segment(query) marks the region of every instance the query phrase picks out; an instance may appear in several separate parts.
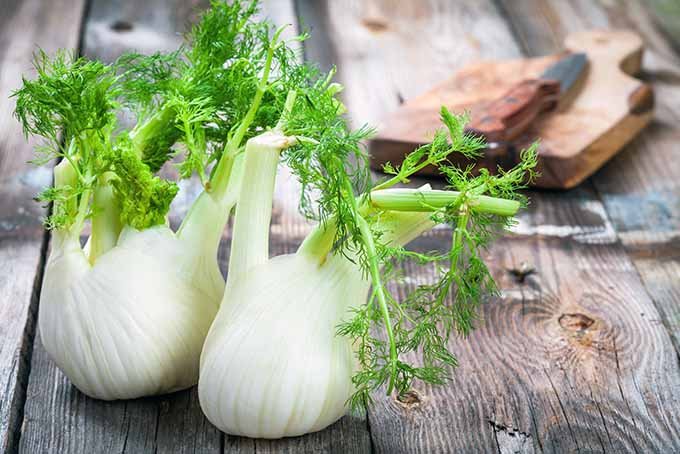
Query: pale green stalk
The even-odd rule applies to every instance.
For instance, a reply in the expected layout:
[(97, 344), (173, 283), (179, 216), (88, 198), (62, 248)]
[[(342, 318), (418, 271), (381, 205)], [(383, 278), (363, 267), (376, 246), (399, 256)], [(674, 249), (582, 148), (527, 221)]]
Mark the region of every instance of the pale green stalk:
[(142, 123), (136, 125), (134, 129), (130, 132), (130, 137), (133, 149), (140, 156), (148, 141), (153, 139), (157, 131), (173, 127), (172, 124), (175, 118), (176, 113), (174, 109), (166, 104), (159, 111)]
[[(391, 189), (373, 190), (366, 202), (359, 205), (359, 213), (366, 216), (374, 212), (384, 211), (409, 212), (433, 212), (459, 202), (461, 196), (461, 192), (426, 189), (400, 189)], [(298, 252), (319, 258), (322, 263), (332, 247), (336, 232), (336, 219), (332, 217), (325, 222), (319, 225), (307, 236), (300, 247)], [(520, 203), (516, 201), (485, 196), (469, 196), (466, 203), (470, 210), (503, 216), (513, 216), (519, 209)]]
[[(63, 159), (54, 168), (54, 186), (57, 188), (62, 188), (66, 186), (70, 186), (73, 187), (76, 183), (78, 178), (76, 170), (69, 160)], [(64, 201), (54, 201), (53, 211), (62, 210), (69, 212), (74, 212), (77, 208), (77, 203), (75, 199)], [(73, 228), (69, 229), (69, 234), (72, 234)]]
[(232, 237), (227, 286), (236, 281), (240, 275), (247, 272), (255, 266), (265, 263), (269, 257), (269, 235), (274, 187), (281, 149), (279, 145), (275, 143), (257, 142), (257, 138), (248, 141), (246, 148), (242, 182), (238, 205), (235, 216)]
[(263, 73), (258, 84), (257, 89), (249, 109), (233, 135), (228, 141), (211, 179), (204, 185), (206, 189), (201, 193), (184, 219), (177, 233), (180, 238), (186, 238), (196, 244), (213, 244), (216, 249), (230, 213), (239, 198), (241, 181), (243, 180), (243, 164), (238, 153), (242, 141), (255, 118), (257, 112), (261, 105), (263, 97), (267, 90), (273, 58), (279, 36), (285, 27), (280, 27), (274, 35), (271, 46), (268, 50)]
[[(395, 189), (375, 190), (371, 192), (370, 203), (372, 207), (383, 210), (408, 211), (413, 212), (432, 211), (449, 206), (459, 200), (461, 193), (456, 191), (407, 189)], [(482, 195), (476, 196), (472, 195), (465, 201), (470, 209), (474, 211), (503, 216), (514, 216), (521, 205), (518, 201), (491, 197)]]
[(92, 227), (90, 238), (89, 260), (91, 264), (95, 263), (96, 259), (116, 245), (123, 226), (120, 217), (120, 209), (114, 195), (110, 182), (114, 175), (108, 172), (99, 177), (98, 181), (93, 190), (92, 212), (93, 212), (91, 221)]
[(275, 129), (249, 140), (246, 145), (243, 169), (243, 175), (233, 229), (227, 286), (257, 265), (265, 263), (269, 258), (269, 235), (275, 180), (281, 151), (295, 143), (295, 138), (284, 136), (281, 131), (285, 117), (294, 104), (296, 96), (295, 92), (290, 92), (287, 97), (282, 116)]

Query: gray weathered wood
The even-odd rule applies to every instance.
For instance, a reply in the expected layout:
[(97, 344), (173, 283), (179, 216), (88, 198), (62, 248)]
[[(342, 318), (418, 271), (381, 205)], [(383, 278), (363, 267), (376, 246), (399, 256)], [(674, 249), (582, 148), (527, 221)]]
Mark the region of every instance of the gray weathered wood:
[[(658, 321), (659, 315), (628, 256), (621, 246), (610, 219), (591, 184), (565, 194), (531, 192), (532, 204), (528, 213), (521, 216), (515, 233), (494, 246), (488, 257), (503, 292), (503, 298), (485, 304), (481, 326), (467, 341), (456, 339), (451, 345), (462, 363), (450, 385), (439, 387), (419, 386), (403, 403), (379, 393), (368, 414), (373, 443), (380, 452), (598, 452), (669, 452), (678, 450), (680, 370), (668, 333)], [(301, 0), (297, 4), (305, 22), (330, 38), (327, 42), (310, 41), (305, 50), (310, 56), (322, 56), (339, 65), (341, 82), (346, 85), (345, 100), (356, 123), (375, 122), (401, 99), (420, 93), (471, 59), (521, 56), (521, 49), (499, 11), (491, 2), (461, 2), (433, 1), (411, 3), (391, 1), (321, 2)], [(425, 249), (449, 240), (445, 230), (419, 240), (415, 246)], [(519, 268), (524, 261), (536, 271), (522, 280), (505, 270)], [(411, 279), (428, 279), (409, 266)]]
[[(596, 176), (594, 182), (564, 195), (533, 192), (531, 212), (522, 216), (514, 235), (495, 245), (488, 257), (503, 290), (503, 298), (485, 306), (482, 327), (467, 341), (457, 340), (453, 345), (462, 363), (451, 384), (445, 387), (419, 387), (402, 402), (380, 395), (368, 415), (375, 447), (382, 452), (508, 452), (563, 451), (678, 452), (680, 371), (670, 341), (659, 319), (672, 327), (677, 290), (667, 283), (677, 273), (677, 203), (674, 165), (645, 159), (632, 165), (630, 156), (611, 177), (600, 179), (620, 157)], [(340, 76), (347, 86), (346, 101), (358, 122), (378, 120), (382, 113), (444, 77), (463, 62), (482, 57), (514, 57), (539, 45), (548, 47), (576, 25), (633, 23), (633, 19), (655, 46), (654, 72), (647, 75), (670, 101), (677, 72), (676, 57), (636, 4), (604, 8), (585, 2), (538, 3), (532, 11), (533, 23), (523, 28), (513, 19), (513, 30), (523, 39), (520, 47), (494, 5), (488, 2), (372, 2), (298, 2), (298, 9), (315, 32), (305, 51), (310, 58), (340, 65)], [(371, 449), (364, 420), (347, 417), (322, 433), (274, 442), (221, 436), (201, 415), (194, 390), (162, 397), (110, 403), (92, 400), (77, 392), (49, 360), (36, 339), (21, 445), (22, 452), (282, 452), (364, 452)], [(99, 9), (95, 0), (91, 15), (107, 27), (119, 20), (133, 23), (132, 32), (183, 29), (183, 2), (168, 11), (154, 2), (136, 5), (137, 14), (128, 2), (116, 3), (121, 9)], [(294, 216), (294, 198), (285, 190), (277, 195), (272, 232), (272, 253), (291, 252), (307, 228)], [(0, 251), (24, 254), (25, 237), (32, 237), (31, 254), (40, 249), (37, 211), (24, 211), (19, 227), (1, 235)], [(633, 145), (652, 152), (661, 143), (668, 158), (677, 133), (675, 108), (669, 100), (649, 142)], [(143, 44), (141, 39), (106, 38), (88, 48), (88, 28), (85, 46), (87, 53), (113, 58), (131, 43)], [(49, 181), (49, 173), (36, 172), (20, 178), (1, 179), (2, 188), (34, 181)], [(415, 246), (426, 250), (448, 240), (448, 231), (441, 230), (418, 241)], [(41, 255), (35, 252), (25, 268), (8, 270), (19, 276), (36, 269)], [(526, 262), (536, 271), (522, 280), (505, 270), (519, 268)], [(660, 317), (638, 277), (638, 271), (660, 308), (670, 310)], [(271, 0), (276, 9), (290, 15), (289, 3)], [(632, 203), (643, 215), (631, 218), (625, 203)], [(19, 288), (14, 280), (7, 283), (30, 297), (30, 285)], [(17, 205), (2, 199), (0, 214)], [(621, 240), (634, 260), (635, 268), (617, 241)], [(411, 270), (413, 280), (428, 278), (424, 273)], [(143, 10), (171, 16), (152, 19)], [(639, 201), (626, 202), (631, 187)], [(27, 351), (20, 341), (14, 351)], [(12, 403), (22, 397), (14, 392)]]
[[(576, 2), (525, 0), (519, 2), (506, 2), (508, 15), (527, 52), (534, 54), (556, 51), (558, 42), (571, 31), (595, 27), (610, 27), (631, 28), (642, 36), (646, 46), (642, 77), (653, 86), (656, 97), (655, 118), (649, 128), (634, 142), (599, 172), (592, 179), (622, 243), (632, 259), (660, 313), (661, 319), (672, 335), (676, 349), (680, 353), (680, 232), (680, 162), (677, 158), (678, 142), (680, 138), (678, 123), (680, 116), (680, 56), (655, 25), (643, 2), (629, 1), (610, 4), (603, 2)], [(534, 12), (534, 20), (527, 21), (528, 12)]]
[(84, 29), (83, 54), (88, 57), (100, 59), (109, 62), (114, 60), (124, 52), (132, 49), (141, 53), (152, 53), (158, 51), (173, 51), (182, 43), (182, 34), (187, 31), (187, 27), (197, 15), (209, 2), (205, 0), (150, 0), (143, 3), (123, 0), (102, 1), (92, 0)]
[(36, 169), (25, 162), (33, 157), (33, 144), (27, 144), (22, 134), (20, 125), (13, 116), (14, 100), (9, 98), (10, 93), (21, 86), (21, 74), (29, 71), (36, 45), (51, 53), (58, 48), (73, 48), (77, 45), (84, 1), (80, 0), (56, 0), (47, 4), (38, 0), (3, 2), (0, 18), (0, 340), (0, 451), (14, 451), (22, 412), (34, 324), (36, 305), (35, 288), (40, 285), (40, 270), (44, 260), (44, 236), (40, 218), (46, 211), (32, 199), (42, 188), (51, 184), (51, 173), (47, 168)]
[[(169, 395), (128, 401), (106, 402), (90, 399), (75, 389), (49, 359), (38, 337), (33, 354), (25, 421), (21, 441), (21, 452), (174, 452), (227, 452), (232, 453), (273, 452), (369, 452), (370, 444), (365, 415), (346, 417), (326, 430), (303, 437), (274, 441), (245, 439), (222, 434), (206, 420), (200, 409), (195, 388)], [(85, 27), (84, 54), (110, 62), (128, 49), (146, 52), (175, 48), (178, 42), (177, 33), (184, 31), (187, 20), (195, 15), (196, 7), (207, 5), (207, 1), (193, 2), (191, 8), (178, 1), (157, 1), (141, 3), (130, 1), (107, 2), (103, 0), (94, 0)], [(308, 228), (296, 213), (297, 198), (294, 186), (283, 171), (277, 184), (272, 231), (272, 254), (292, 252), (302, 239)], [(295, 18), (291, 2), (278, 0), (264, 1), (262, 14), (278, 24), (290, 23), (294, 26), (285, 33), (289, 36), (295, 32)], [(200, 189), (196, 182), (184, 183), (171, 212), (171, 223), (177, 225)], [(228, 247), (222, 247), (219, 256), (220, 265), (226, 270)]]

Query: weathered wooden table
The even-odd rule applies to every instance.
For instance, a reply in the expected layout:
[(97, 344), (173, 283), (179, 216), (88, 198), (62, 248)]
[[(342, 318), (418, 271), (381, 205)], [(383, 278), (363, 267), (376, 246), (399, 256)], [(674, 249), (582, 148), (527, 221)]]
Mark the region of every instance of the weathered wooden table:
[[(339, 79), (346, 85), (345, 100), (357, 123), (375, 123), (383, 113), (447, 76), (466, 62), (481, 58), (505, 58), (554, 52), (567, 32), (594, 27), (630, 27), (642, 35), (648, 47), (642, 77), (654, 86), (657, 96), (656, 119), (646, 132), (586, 183), (568, 192), (532, 192), (532, 203), (515, 232), (493, 246), (489, 256), (504, 296), (485, 305), (481, 327), (467, 340), (452, 341), (462, 363), (450, 385), (435, 388), (420, 386), (403, 402), (379, 393), (366, 414), (348, 416), (322, 432), (288, 440), (264, 441), (224, 436), (208, 423), (199, 410), (195, 389), (161, 397), (110, 403), (93, 400), (79, 393), (48, 359), (35, 328), (38, 296), (49, 238), (38, 221), (44, 210), (30, 198), (51, 180), (50, 171), (25, 164), (33, 153), (13, 116), (8, 94), (18, 86), (37, 44), (47, 50), (78, 47), (85, 55), (111, 60), (127, 47), (147, 51), (176, 47), (187, 22), (207, 1), (163, 0), (3, 0), (0, 17), (0, 449), (26, 453), (103, 452), (441, 452), (680, 452), (680, 62), (679, 45), (655, 25), (651, 4), (642, 0), (468, 0), (391, 1), (365, 0), (268, 0), (263, 12), (277, 23), (298, 23), (297, 16), (314, 32), (304, 51), (306, 58), (339, 66)], [(294, 199), (283, 184), (277, 200), (272, 231), (273, 253), (292, 251), (306, 230), (295, 214)], [(419, 240), (426, 246), (447, 239), (444, 231)], [(518, 270), (524, 265), (536, 270), (527, 276)], [(181, 199), (174, 209), (175, 218), (182, 213)]]

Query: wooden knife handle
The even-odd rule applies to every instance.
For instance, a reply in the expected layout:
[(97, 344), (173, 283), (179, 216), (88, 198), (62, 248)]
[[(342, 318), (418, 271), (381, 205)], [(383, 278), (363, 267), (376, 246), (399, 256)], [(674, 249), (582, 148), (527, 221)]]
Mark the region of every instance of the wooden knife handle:
[(514, 86), (504, 95), (500, 98), (491, 102), (478, 111), (473, 111), (471, 120), (465, 130), (484, 136), (488, 142), (502, 143), (509, 142), (521, 135), (536, 118), (540, 113), (556, 108), (560, 87), (559, 80), (531, 79), (520, 82)]

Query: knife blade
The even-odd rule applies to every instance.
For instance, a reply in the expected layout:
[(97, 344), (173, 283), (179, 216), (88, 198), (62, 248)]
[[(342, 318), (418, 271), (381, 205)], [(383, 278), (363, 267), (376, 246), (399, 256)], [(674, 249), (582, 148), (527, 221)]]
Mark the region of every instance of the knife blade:
[(573, 53), (564, 57), (546, 69), (542, 75), (535, 79), (526, 79), (513, 86), (504, 95), (473, 112), (466, 131), (485, 137), (490, 149), (500, 152), (509, 143), (521, 135), (538, 117), (555, 109), (560, 99), (564, 98), (569, 91), (581, 77), (587, 67), (587, 56), (583, 53)]

